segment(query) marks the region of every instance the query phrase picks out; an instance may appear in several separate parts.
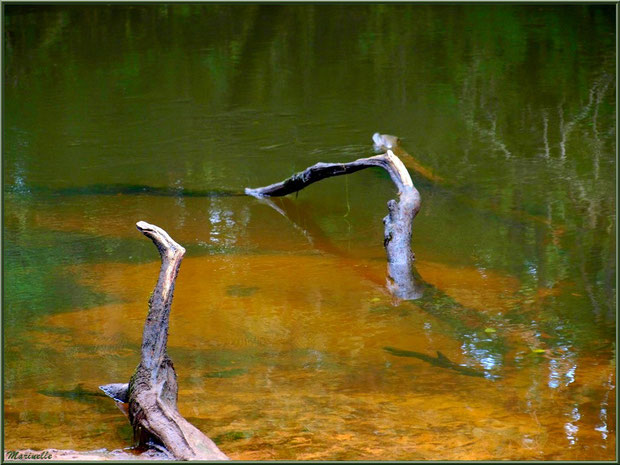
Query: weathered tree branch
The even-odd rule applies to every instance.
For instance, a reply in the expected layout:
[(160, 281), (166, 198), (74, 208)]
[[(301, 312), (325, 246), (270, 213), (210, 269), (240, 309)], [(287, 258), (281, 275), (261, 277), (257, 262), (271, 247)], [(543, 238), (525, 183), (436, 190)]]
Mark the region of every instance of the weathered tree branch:
[(260, 188), (245, 188), (246, 194), (257, 197), (282, 196), (298, 191), (311, 184), (325, 178), (353, 173), (360, 170), (372, 167), (381, 167), (387, 171), (398, 190), (398, 201), (392, 200), (388, 202), (388, 214), (384, 219), (384, 245), (386, 249), (388, 264), (388, 287), (395, 296), (405, 299), (412, 299), (420, 297), (421, 293), (413, 278), (412, 270), (415, 257), (411, 249), (412, 223), (420, 208), (421, 202), (420, 194), (415, 187), (407, 170), (399, 158), (387, 146), (387, 152), (373, 157), (363, 158), (347, 163), (318, 163), (304, 170), (281, 182)]
[(144, 328), (140, 362), (128, 384), (112, 384), (101, 386), (102, 390), (116, 401), (119, 406), (128, 405), (127, 414), (134, 430), (134, 442), (140, 447), (160, 444), (178, 460), (229, 460), (211, 440), (181, 416), (177, 408), (178, 387), (176, 374), (172, 362), (167, 354), (167, 343), (170, 311), (175, 283), (185, 249), (174, 241), (164, 230), (140, 220), (136, 226), (143, 234), (151, 239), (159, 251), (162, 262), (157, 283), (149, 302), (149, 309)]

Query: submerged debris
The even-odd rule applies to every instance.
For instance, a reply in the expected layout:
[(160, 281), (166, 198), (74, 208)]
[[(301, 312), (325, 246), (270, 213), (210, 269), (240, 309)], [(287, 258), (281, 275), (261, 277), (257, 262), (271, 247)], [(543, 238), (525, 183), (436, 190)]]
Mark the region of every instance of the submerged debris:
[(438, 351), (437, 352), (437, 357), (433, 357), (422, 353), (412, 351), (402, 350), (390, 347), (384, 347), (384, 350), (396, 356), (416, 358), (438, 367), (450, 369), (466, 376), (481, 377), (492, 379), (497, 379), (500, 377), (486, 371), (474, 369), (466, 366), (460, 365), (448, 359), (445, 355)]

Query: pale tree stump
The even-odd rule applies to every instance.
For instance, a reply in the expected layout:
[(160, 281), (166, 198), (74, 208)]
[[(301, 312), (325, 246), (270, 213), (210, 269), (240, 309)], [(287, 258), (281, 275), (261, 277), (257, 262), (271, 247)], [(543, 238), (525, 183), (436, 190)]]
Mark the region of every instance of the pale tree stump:
[(404, 299), (418, 299), (424, 291), (414, 278), (414, 254), (411, 249), (412, 223), (421, 206), (421, 198), (405, 166), (388, 146), (386, 153), (345, 163), (318, 163), (280, 182), (259, 188), (246, 188), (244, 193), (258, 198), (265, 197), (283, 196), (300, 190), (311, 184), (326, 178), (350, 174), (371, 167), (381, 167), (387, 171), (398, 190), (398, 200), (389, 200), (388, 205), (388, 214), (384, 219), (384, 245), (386, 250), (388, 265), (388, 288), (395, 296)]
[(119, 407), (126, 412), (133, 428), (135, 445), (142, 448), (152, 447), (163, 450), (174, 458), (180, 460), (228, 460), (227, 456), (219, 450), (215, 443), (181, 416), (177, 408), (178, 387), (176, 374), (173, 365), (167, 353), (167, 345), (170, 311), (175, 284), (185, 249), (174, 241), (164, 230), (140, 220), (136, 225), (139, 231), (152, 240), (159, 252), (162, 262), (157, 283), (149, 301), (149, 309), (144, 327), (140, 362), (129, 382), (125, 384), (117, 383), (105, 385), (100, 387), (105, 393), (114, 399)]

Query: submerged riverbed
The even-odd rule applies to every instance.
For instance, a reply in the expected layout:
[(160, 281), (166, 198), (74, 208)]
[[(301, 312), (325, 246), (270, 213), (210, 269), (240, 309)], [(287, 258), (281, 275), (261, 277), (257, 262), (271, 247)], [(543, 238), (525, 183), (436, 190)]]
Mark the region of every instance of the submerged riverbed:
[[(171, 317), (169, 352), (179, 376), (179, 411), (235, 460), (611, 460), (615, 458), (616, 399), (615, 6), (439, 5), (159, 5), (5, 6), (3, 329), (4, 333), (4, 437), (6, 449), (117, 449), (131, 445), (132, 433), (126, 418), (96, 388), (101, 384), (127, 381), (138, 362), (142, 327), (160, 263), (155, 248), (134, 227), (140, 219), (160, 226), (188, 250), (177, 283)], [(371, 135), (377, 131), (399, 135), (404, 148), (442, 183), (410, 170), (423, 204), (414, 224), (413, 241), (418, 275), (441, 292), (420, 301), (397, 301), (387, 291), (382, 219), (396, 191), (386, 173), (374, 169), (326, 180), (272, 204), (242, 195), (243, 189), (274, 183), (319, 161), (349, 161), (373, 154)], [(428, 362), (440, 355), (482, 377)], [(429, 357), (401, 357), (385, 347)]]

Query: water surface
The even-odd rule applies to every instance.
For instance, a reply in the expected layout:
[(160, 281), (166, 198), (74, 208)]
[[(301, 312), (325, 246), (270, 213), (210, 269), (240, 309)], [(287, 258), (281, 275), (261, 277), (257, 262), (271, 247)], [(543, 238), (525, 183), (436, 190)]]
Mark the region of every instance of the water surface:
[[(179, 375), (179, 410), (234, 459), (441, 460), (612, 460), (615, 456), (616, 207), (615, 202), (615, 10), (613, 6), (439, 5), (161, 5), (5, 6), (4, 48), (4, 380), (4, 436), (6, 449), (33, 448), (111, 449), (130, 446), (132, 437), (128, 422), (108, 399), (94, 395), (99, 384), (127, 381), (138, 361), (141, 330), (159, 265), (156, 249), (134, 227), (140, 219), (160, 226), (186, 248), (172, 307), (169, 351)], [(270, 184), (319, 161), (348, 161), (373, 154), (371, 136), (376, 131), (399, 135), (406, 150), (443, 181), (434, 183), (411, 171), (424, 203), (414, 225), (413, 247), (420, 277), (437, 291), (420, 301), (398, 301), (387, 292), (382, 218), (395, 191), (387, 174), (375, 169), (327, 180), (271, 204), (241, 195), (243, 188)], [(414, 357), (398, 357), (385, 346), (451, 361), (483, 376), (473, 376)]]

